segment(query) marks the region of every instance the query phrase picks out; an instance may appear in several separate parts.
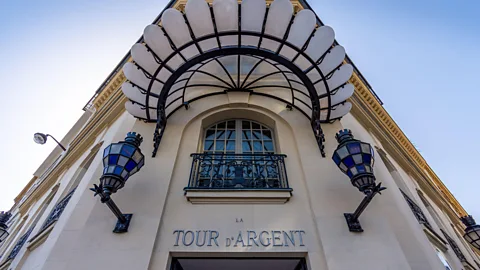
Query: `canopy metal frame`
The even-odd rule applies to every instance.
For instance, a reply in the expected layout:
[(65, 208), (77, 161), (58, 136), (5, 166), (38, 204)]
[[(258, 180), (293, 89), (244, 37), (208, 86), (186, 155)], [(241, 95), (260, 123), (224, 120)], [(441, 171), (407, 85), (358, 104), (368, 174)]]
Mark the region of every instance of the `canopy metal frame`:
[[(162, 59), (158, 56), (145, 44), (147, 48), (159, 65), (154, 74), (150, 74), (145, 70), (137, 65), (150, 80), (148, 89), (142, 89), (137, 86), (146, 97), (146, 104), (144, 104), (146, 112), (145, 122), (156, 122), (154, 137), (154, 149), (151, 157), (155, 157), (157, 152), (169, 117), (180, 108), (184, 107), (188, 110), (191, 103), (200, 99), (233, 91), (242, 92), (269, 97), (285, 103), (288, 109), (297, 109), (309, 119), (322, 156), (325, 157), (323, 142), (324, 138), (321, 123), (328, 123), (337, 119), (330, 119), (330, 113), (333, 109), (330, 96), (339, 88), (330, 90), (327, 80), (333, 73), (323, 74), (319, 66), (330, 50), (326, 51), (319, 59), (313, 59), (305, 52), (315, 32), (315, 29), (303, 46), (299, 48), (287, 41), (291, 25), (295, 16), (293, 15), (284, 37), (280, 38), (265, 34), (265, 20), (261, 32), (246, 31), (241, 29), (241, 4), (239, 4), (238, 25), (238, 30), (218, 32), (212, 5), (210, 11), (215, 33), (199, 37), (195, 36), (186, 15), (183, 16), (188, 27), (192, 40), (179, 47), (175, 46), (167, 32), (162, 28), (164, 34), (167, 38), (173, 51), (168, 57)], [(237, 80), (235, 80), (219, 59), (228, 56), (237, 56), (237, 73), (240, 73), (241, 56), (248, 56), (258, 59), (257, 63), (252, 67), (243, 80), (239, 79), (241, 74), (237, 74)], [(223, 91), (205, 94), (189, 100), (185, 99), (185, 93), (188, 88), (200, 86), (223, 88)], [(255, 88), (266, 88), (273, 87), (290, 89), (292, 100), (290, 101), (270, 94), (255, 92)], [(200, 67), (212, 61), (217, 61), (228, 76), (227, 81), (211, 73), (203, 71)], [(289, 86), (269, 85), (253, 86), (254, 83), (261, 80), (281, 73)], [(263, 75), (251, 82), (247, 81), (256, 68), (263, 62), (268, 63), (278, 71)], [(190, 80), (194, 75), (201, 73), (221, 82), (224, 86), (216, 84), (189, 84)], [(205, 51), (201, 49), (200, 42), (215, 39), (218, 47)], [(269, 40), (280, 44), (275, 52), (261, 47), (263, 40)], [(224, 46), (221, 42), (221, 37), (236, 36), (238, 41), (237, 45)], [(258, 46), (251, 46), (242, 44), (242, 37), (258, 37)], [(183, 52), (193, 46), (198, 50), (199, 55), (187, 60)], [(293, 63), (300, 56), (307, 60), (310, 66), (303, 70)], [(280, 54), (282, 48), (288, 48), (295, 52), (295, 56), (290, 60)], [(157, 77), (164, 68), (172, 73), (166, 82), (160, 81)], [(176, 69), (170, 67), (169, 62), (178, 56), (185, 62)], [(155, 81), (162, 83), (163, 87), (159, 95), (152, 92), (152, 87)], [(307, 75), (312, 70), (317, 71), (321, 78), (313, 83)], [(326, 93), (319, 96), (316, 90), (315, 85), (323, 82)], [(181, 105), (171, 110), (169, 114), (165, 114), (166, 109), (181, 98)], [(300, 99), (295, 97), (294, 93), (301, 93), (310, 99), (311, 105)], [(300, 109), (294, 102), (298, 101), (311, 110), (311, 115)], [(183, 94), (167, 104), (167, 98), (180, 90)], [(320, 103), (320, 98), (327, 98), (328, 106), (321, 108)], [(320, 110), (327, 110), (327, 116), (325, 120), (320, 120)], [(295, 83), (307, 89), (308, 95), (295, 87)], [(149, 109), (155, 109), (157, 113), (157, 120), (153, 119)], [(159, 99), (157, 104), (149, 104), (151, 96)], [(185, 85), (180, 87), (174, 87), (178, 82), (186, 81)], [(288, 74), (294, 74), (300, 81), (289, 78)], [(187, 73), (192, 73), (186, 78), (178, 79)], [(264, 18), (268, 16), (268, 7)], [(286, 68), (281, 70), (280, 65)]]

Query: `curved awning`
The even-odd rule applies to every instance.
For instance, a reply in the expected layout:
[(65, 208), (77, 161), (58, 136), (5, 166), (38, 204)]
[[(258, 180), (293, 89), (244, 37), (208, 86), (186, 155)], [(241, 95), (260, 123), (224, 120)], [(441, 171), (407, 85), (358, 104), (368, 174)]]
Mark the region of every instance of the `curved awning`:
[(188, 108), (189, 104), (204, 97), (224, 94), (230, 91), (243, 91), (276, 99), (285, 103), (287, 107), (297, 109), (317, 125), (339, 119), (350, 111), (352, 105), (346, 101), (354, 92), (353, 86), (347, 83), (353, 72), (353, 67), (349, 64), (343, 64), (346, 52), (342, 46), (334, 46), (334, 31), (328, 26), (317, 27), (315, 14), (310, 10), (303, 10), (294, 15), (292, 3), (288, 0), (276, 0), (268, 6), (264, 0), (243, 0), (240, 4), (235, 0), (215, 0), (211, 6), (204, 0), (188, 0), (184, 14), (175, 9), (168, 9), (163, 13), (160, 25), (148, 25), (144, 32), (144, 43), (138, 43), (133, 46), (131, 52), (133, 61), (125, 64), (123, 70), (128, 81), (122, 85), (122, 90), (130, 101), (126, 103), (126, 110), (136, 117), (149, 122), (157, 122), (157, 132), (165, 126), (167, 117), (184, 106)]

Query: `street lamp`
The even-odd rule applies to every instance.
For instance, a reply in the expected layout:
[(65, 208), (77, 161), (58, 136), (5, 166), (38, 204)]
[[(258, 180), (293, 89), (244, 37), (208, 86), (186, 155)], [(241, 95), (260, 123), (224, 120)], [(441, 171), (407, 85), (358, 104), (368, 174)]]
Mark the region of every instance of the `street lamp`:
[(2, 211), (1, 213), (0, 211), (0, 243), (4, 241), (8, 236), (9, 235), (8, 230), (7, 232), (8, 227), (6, 224), (11, 216), (11, 213)]
[(363, 230), (358, 219), (361, 214), (365, 209), (377, 193), (380, 194), (381, 191), (386, 189), (385, 187), (381, 187), (381, 182), (377, 186), (375, 183), (375, 177), (373, 172), (374, 158), (374, 151), (370, 144), (354, 139), (351, 130), (345, 129), (340, 131), (336, 134), (336, 138), (339, 144), (332, 157), (332, 158), (341, 171), (349, 177), (353, 186), (357, 188), (366, 195), (354, 213), (344, 213), (350, 231), (355, 232), (363, 232)]
[(94, 196), (99, 195), (102, 203), (105, 203), (115, 215), (118, 219), (118, 221), (113, 232), (116, 233), (123, 233), (128, 231), (129, 224), (133, 214), (123, 214), (119, 209), (111, 198), (111, 195), (124, 187), (126, 181), (143, 167), (144, 163), (144, 156), (139, 148), (143, 140), (142, 136), (133, 132), (129, 132), (124, 141), (111, 144), (104, 149), (103, 160), (103, 164), (104, 168), (102, 177), (100, 179), (100, 184), (98, 187), (95, 183), (93, 188), (89, 189), (95, 192)]
[(466, 227), (465, 232), (464, 239), (477, 249), (480, 250), (480, 225), (477, 225), (474, 219), (471, 215), (467, 215), (469, 216), (462, 217), (461, 220), (464, 223)]
[(34, 141), (38, 144), (42, 144), (42, 145), (46, 143), (47, 139), (47, 137), (51, 137), (63, 150), (64, 151), (66, 151), (66, 148), (58, 141), (52, 136), (50, 134), (36, 133), (34, 135)]

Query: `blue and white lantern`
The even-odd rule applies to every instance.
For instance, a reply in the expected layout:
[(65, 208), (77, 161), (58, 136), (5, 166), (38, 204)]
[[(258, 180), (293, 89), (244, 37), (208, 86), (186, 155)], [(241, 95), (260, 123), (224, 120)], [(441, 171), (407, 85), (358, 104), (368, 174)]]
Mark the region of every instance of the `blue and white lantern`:
[(332, 158), (341, 171), (347, 175), (350, 179), (352, 184), (362, 192), (367, 192), (371, 190), (375, 187), (375, 178), (373, 173), (374, 157), (374, 151), (370, 144), (354, 139), (351, 130), (345, 129), (340, 131), (336, 134), (336, 138), (339, 144), (332, 157)]
[(462, 216), (461, 220), (464, 224), (466, 227), (464, 237), (464, 239), (474, 247), (480, 251), (480, 225), (477, 225), (474, 219), (471, 215), (463, 217)]
[(143, 140), (142, 135), (130, 131), (124, 141), (117, 143), (113, 143), (104, 149), (103, 160), (104, 169), (103, 174), (100, 180), (101, 185), (105, 193), (109, 195), (116, 192), (117, 190), (122, 188), (127, 180), (144, 166), (144, 156), (139, 148)]
[(0, 243), (1, 243), (7, 238), (9, 234), (8, 231), (8, 227), (6, 224), (10, 218), (11, 217), (11, 213), (2, 211), (1, 213), (0, 211)]

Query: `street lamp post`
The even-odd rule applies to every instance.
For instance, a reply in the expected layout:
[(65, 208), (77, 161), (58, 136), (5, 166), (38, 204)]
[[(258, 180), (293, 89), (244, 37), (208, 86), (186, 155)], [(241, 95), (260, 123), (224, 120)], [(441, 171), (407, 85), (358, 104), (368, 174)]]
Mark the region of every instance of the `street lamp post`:
[(38, 144), (42, 144), (42, 145), (46, 143), (47, 139), (47, 137), (51, 137), (63, 150), (64, 151), (66, 151), (66, 148), (57, 140), (51, 135), (50, 134), (36, 133), (34, 135), (34, 141)]
[(113, 232), (116, 233), (123, 233), (128, 231), (129, 224), (133, 214), (123, 214), (112, 199), (111, 195), (124, 187), (126, 181), (143, 167), (144, 163), (144, 156), (139, 148), (143, 140), (142, 136), (133, 132), (129, 132), (125, 140), (120, 142), (111, 144), (104, 149), (103, 162), (104, 169), (99, 185), (94, 184), (94, 187), (90, 189), (96, 194), (94, 196), (99, 195), (102, 203), (105, 203), (118, 219), (117, 223)]
[(348, 227), (351, 232), (364, 232), (358, 219), (374, 197), (386, 188), (381, 186), (381, 182), (376, 186), (373, 170), (374, 160), (374, 151), (370, 144), (354, 139), (351, 130), (345, 129), (336, 134), (336, 138), (339, 144), (332, 157), (335, 163), (343, 173), (344, 173), (350, 178), (352, 185), (359, 189), (359, 191), (364, 193), (365, 197), (357, 208), (354, 213), (346, 213), (344, 214)]

